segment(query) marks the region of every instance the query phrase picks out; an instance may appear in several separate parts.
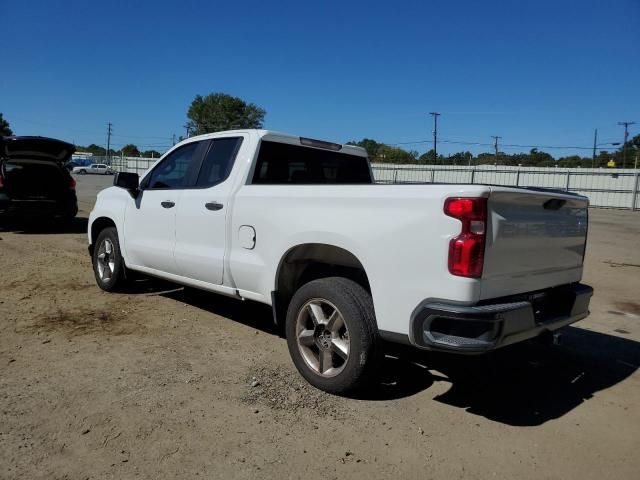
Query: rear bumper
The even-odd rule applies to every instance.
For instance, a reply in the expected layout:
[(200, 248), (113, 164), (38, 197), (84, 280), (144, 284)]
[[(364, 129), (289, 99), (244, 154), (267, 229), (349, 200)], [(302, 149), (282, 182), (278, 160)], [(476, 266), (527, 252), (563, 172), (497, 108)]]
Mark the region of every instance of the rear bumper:
[(594, 289), (584, 284), (574, 284), (512, 297), (474, 306), (464, 306), (435, 302), (424, 302), (417, 307), (412, 316), (410, 330), (410, 342), (417, 347), (434, 350), (473, 354), (489, 351), (538, 336), (545, 332), (551, 332), (584, 318), (589, 314), (588, 306)]
[(78, 210), (77, 203), (77, 198), (74, 191), (70, 189), (70, 192), (62, 198), (56, 199), (44, 199), (22, 200), (11, 198), (5, 194), (0, 193), (0, 215), (12, 216), (31, 217), (62, 216), (68, 216), (72, 217), (76, 215)]

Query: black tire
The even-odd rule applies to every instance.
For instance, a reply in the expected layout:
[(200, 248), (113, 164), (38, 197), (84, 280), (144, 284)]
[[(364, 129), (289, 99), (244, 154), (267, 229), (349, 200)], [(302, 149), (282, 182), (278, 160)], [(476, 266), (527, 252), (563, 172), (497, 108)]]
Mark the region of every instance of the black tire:
[[(127, 281), (126, 274), (126, 270), (119, 246), (119, 241), (117, 231), (115, 227), (107, 227), (98, 234), (93, 251), (92, 261), (94, 274), (98, 286), (103, 290), (109, 292), (122, 291), (126, 286)], [(107, 250), (111, 250), (107, 257), (100, 257)], [(105, 268), (110, 269), (107, 275), (103, 274)], [(107, 241), (111, 245), (107, 248)]]
[[(312, 281), (302, 286), (294, 295), (288, 307), (285, 330), (289, 351), (294, 364), (302, 376), (315, 387), (330, 393), (343, 394), (361, 390), (373, 379), (378, 361), (378, 332), (371, 295), (361, 286), (354, 281), (341, 277), (329, 277)], [(348, 352), (346, 360), (341, 356), (336, 356), (335, 350), (325, 343), (333, 344), (333, 338), (329, 341), (324, 337), (325, 342), (322, 346), (322, 333), (314, 331), (314, 344), (304, 347), (299, 344), (298, 336), (304, 327), (299, 326), (305, 322), (305, 309), (318, 300), (326, 301), (330, 312), (332, 307), (338, 310), (346, 325)], [(342, 362), (338, 369), (339, 372), (328, 377), (318, 372), (323, 369), (321, 360), (315, 369), (307, 359), (316, 349), (321, 357), (322, 349), (331, 351), (331, 365)], [(342, 343), (345, 337), (337, 337)]]
[(81, 170), (78, 172), (79, 173), (77, 174), (84, 175), (87, 173), (86, 170)]

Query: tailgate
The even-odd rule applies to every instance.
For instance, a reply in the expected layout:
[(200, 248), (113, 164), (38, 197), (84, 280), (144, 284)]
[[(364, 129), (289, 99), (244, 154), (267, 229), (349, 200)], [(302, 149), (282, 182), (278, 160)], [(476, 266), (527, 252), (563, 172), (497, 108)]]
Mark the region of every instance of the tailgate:
[(488, 202), (488, 224), (481, 290), (481, 300), (532, 291), (579, 281), (582, 275), (582, 266), (585, 248), (588, 220), (588, 198), (578, 195), (546, 190), (532, 190), (501, 187), (492, 187)]

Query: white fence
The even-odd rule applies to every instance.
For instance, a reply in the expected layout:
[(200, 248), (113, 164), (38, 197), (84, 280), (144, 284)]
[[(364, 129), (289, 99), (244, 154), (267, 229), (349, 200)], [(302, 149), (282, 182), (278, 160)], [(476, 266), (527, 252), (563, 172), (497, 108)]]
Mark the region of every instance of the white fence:
[[(486, 184), (510, 186), (551, 188), (566, 191), (579, 193), (588, 197), (592, 206), (614, 208), (640, 209), (639, 170), (631, 169), (606, 169), (538, 167), (494, 166), (490, 165), (470, 166), (399, 165), (374, 163), (373, 170), (376, 182), (401, 184), (414, 183)], [(158, 160), (151, 158), (127, 157), (112, 157), (110, 162), (114, 170), (134, 172), (142, 174)], [(94, 163), (107, 163), (105, 158), (93, 157)]]
[[(132, 172), (140, 174), (144, 173), (147, 170), (159, 159), (157, 158), (127, 157), (117, 157), (115, 156), (110, 158), (110, 163), (113, 169), (117, 171), (121, 171)], [(93, 163), (99, 163), (97, 160)]]
[(549, 188), (582, 194), (588, 197), (592, 206), (618, 208), (640, 209), (639, 175), (640, 170), (630, 169), (603, 169), (540, 167), (492, 166), (488, 165), (470, 166), (394, 165), (386, 164), (373, 164), (374, 175), (378, 183), (440, 183), (463, 184), (489, 184), (494, 185)]

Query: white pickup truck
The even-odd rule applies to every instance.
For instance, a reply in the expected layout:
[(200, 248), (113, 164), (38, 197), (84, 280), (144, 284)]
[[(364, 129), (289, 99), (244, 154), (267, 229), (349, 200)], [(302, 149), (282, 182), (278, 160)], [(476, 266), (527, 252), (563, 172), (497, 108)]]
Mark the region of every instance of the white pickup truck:
[(172, 148), (139, 181), (138, 174), (121, 172), (114, 178), (114, 186), (100, 192), (89, 220), (88, 236), (96, 281), (106, 291), (125, 289), (133, 270), (188, 286), (272, 305), (275, 323), (283, 326), (292, 360), (302, 375), (314, 386), (337, 394), (364, 386), (375, 372), (382, 341), (400, 342), (424, 349), (463, 353), (480, 353), (551, 332), (587, 316), (592, 289), (581, 283), (588, 221), (587, 198), (559, 191), (480, 185), (425, 184), (419, 185), (376, 185), (365, 149), (263, 130), (237, 130), (189, 138)]

